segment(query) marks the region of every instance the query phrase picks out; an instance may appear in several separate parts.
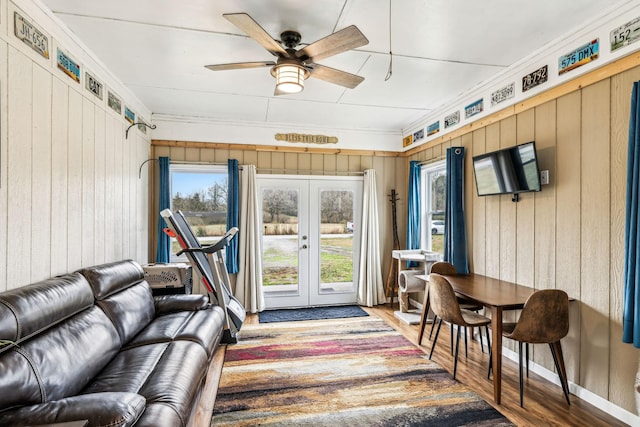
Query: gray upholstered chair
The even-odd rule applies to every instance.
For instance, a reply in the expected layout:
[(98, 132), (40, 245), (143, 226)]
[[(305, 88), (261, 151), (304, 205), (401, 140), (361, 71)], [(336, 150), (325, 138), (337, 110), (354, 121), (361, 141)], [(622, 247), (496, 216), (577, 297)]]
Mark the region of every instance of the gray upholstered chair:
[(567, 403), (570, 405), (568, 382), (564, 362), (560, 340), (566, 336), (569, 330), (569, 299), (567, 293), (561, 290), (553, 289), (535, 291), (525, 303), (517, 323), (503, 323), (503, 336), (518, 341), (519, 347), (519, 370), (520, 406), (523, 407), (523, 379), (522, 346), (526, 343), (527, 376), (529, 368), (529, 344), (538, 344), (542, 343), (549, 344), (556, 368)]
[[(453, 377), (456, 377), (459, 348), (460, 332), (461, 327), (484, 327), (489, 342), (489, 333), (488, 326), (491, 321), (488, 317), (484, 316), (472, 311), (461, 309), (454, 291), (451, 285), (446, 278), (436, 273), (431, 273), (429, 283), (429, 294), (430, 306), (438, 318), (438, 325), (429, 356), (430, 360), (436, 345), (441, 326), (443, 321), (447, 322), (458, 327), (455, 349)], [(489, 345), (489, 351), (491, 355), (491, 352)]]

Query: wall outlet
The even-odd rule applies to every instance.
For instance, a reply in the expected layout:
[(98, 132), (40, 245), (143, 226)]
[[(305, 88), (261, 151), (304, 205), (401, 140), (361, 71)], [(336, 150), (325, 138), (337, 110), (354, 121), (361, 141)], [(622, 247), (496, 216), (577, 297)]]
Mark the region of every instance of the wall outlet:
[(548, 170), (544, 170), (540, 172), (540, 179), (541, 185), (548, 185), (549, 183), (549, 172)]

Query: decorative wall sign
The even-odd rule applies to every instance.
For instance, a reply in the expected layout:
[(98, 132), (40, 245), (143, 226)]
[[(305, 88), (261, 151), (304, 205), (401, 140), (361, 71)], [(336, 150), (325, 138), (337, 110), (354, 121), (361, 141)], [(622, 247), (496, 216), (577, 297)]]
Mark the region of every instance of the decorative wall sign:
[(595, 39), (590, 42), (585, 44), (566, 54), (559, 57), (558, 62), (559, 75), (561, 75), (588, 63), (598, 58), (599, 56), (599, 39)]
[(403, 138), (403, 147), (406, 147), (412, 144), (413, 140), (412, 141), (413, 135), (409, 135)]
[(125, 107), (124, 114), (125, 118), (129, 123), (134, 124), (135, 120), (135, 113), (126, 106)]
[(492, 107), (502, 102), (515, 96), (515, 82), (514, 82), (492, 93), (491, 97), (491, 101)]
[(548, 65), (546, 65), (522, 77), (522, 92), (527, 91), (543, 83), (547, 82), (548, 78)]
[(483, 110), (483, 98), (480, 99), (465, 107), (465, 116), (467, 119), (473, 116), (482, 112)]
[(622, 26), (615, 29), (610, 32), (610, 36), (611, 50), (612, 52), (622, 47), (632, 44), (640, 39), (640, 17), (633, 19)]
[(421, 129), (413, 133), (413, 142), (416, 142), (423, 139), (424, 137), (424, 129)]
[(440, 121), (435, 122), (427, 126), (427, 136), (430, 136), (439, 132), (440, 130)]
[(108, 90), (108, 106), (114, 111), (120, 115), (121, 113), (122, 115), (122, 103), (119, 97), (112, 92)]
[(320, 144), (337, 143), (339, 138), (335, 137), (322, 135), (317, 135), (301, 134), (293, 133), (281, 134), (279, 133), (274, 136), (277, 141), (282, 141), (294, 143), (309, 143)]
[(58, 68), (65, 72), (65, 73), (74, 80), (79, 83), (80, 81), (80, 65), (63, 52), (59, 47), (57, 50), (57, 60)]
[(36, 26), (23, 17), (18, 12), (14, 12), (14, 32), (15, 36), (29, 46), (35, 51), (45, 58), (49, 60), (49, 42), (47, 36), (42, 33)]
[(103, 100), (103, 84), (94, 77), (89, 72), (85, 72), (85, 85), (86, 89), (92, 93), (101, 100)]
[(444, 128), (446, 129), (459, 123), (460, 121), (460, 112), (459, 110), (457, 111), (446, 116), (445, 115), (444, 122)]

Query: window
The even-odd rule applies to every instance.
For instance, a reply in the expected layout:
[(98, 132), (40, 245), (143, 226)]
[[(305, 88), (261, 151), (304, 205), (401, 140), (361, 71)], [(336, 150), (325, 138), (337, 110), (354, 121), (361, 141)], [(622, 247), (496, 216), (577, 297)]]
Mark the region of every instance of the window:
[(421, 210), (422, 214), (421, 221), (421, 248), (442, 254), (444, 253), (444, 230), (446, 198), (446, 162), (443, 160), (423, 166), (421, 170), (421, 180), (422, 190), (421, 199), (422, 203)]
[[(171, 208), (174, 212), (180, 210), (203, 246), (216, 242), (226, 231), (228, 176), (227, 168), (223, 166), (195, 165), (172, 165), (170, 167), (171, 195)], [(176, 257), (175, 253), (180, 250), (178, 243), (172, 238), (171, 262), (186, 261), (186, 256)]]

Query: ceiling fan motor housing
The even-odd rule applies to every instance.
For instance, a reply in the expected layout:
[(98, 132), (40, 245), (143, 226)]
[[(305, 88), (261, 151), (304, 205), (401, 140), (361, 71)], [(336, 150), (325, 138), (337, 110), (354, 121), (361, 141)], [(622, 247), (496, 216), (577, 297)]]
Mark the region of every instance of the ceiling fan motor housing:
[(293, 49), (300, 44), (301, 38), (300, 33), (290, 30), (288, 30), (281, 33), (281, 41), (283, 45), (289, 49)]

